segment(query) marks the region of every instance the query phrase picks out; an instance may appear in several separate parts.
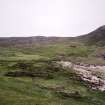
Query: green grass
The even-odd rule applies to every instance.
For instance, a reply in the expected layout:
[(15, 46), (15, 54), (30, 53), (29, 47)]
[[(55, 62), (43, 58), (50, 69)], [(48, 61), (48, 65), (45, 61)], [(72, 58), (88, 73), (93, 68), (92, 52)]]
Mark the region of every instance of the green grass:
[[(21, 70), (20, 68), (13, 66), (20, 62), (27, 63), (25, 64), (30, 63), (34, 65), (34, 67), (39, 68), (42, 70), (47, 70), (49, 64), (45, 64), (48, 62), (44, 62), (42, 61), (51, 60), (59, 56), (62, 56), (68, 60), (69, 59), (73, 61), (78, 61), (90, 63), (95, 63), (99, 64), (100, 62), (104, 63), (104, 60), (100, 61), (96, 58), (93, 56), (97, 53), (95, 52), (97, 48), (86, 46), (76, 44), (76, 47), (71, 47), (71, 43), (70, 45), (64, 44), (55, 44), (51, 45), (47, 45), (42, 47), (38, 47), (38, 48), (34, 46), (29, 48), (6, 48), (0, 47), (0, 105), (105, 105), (105, 93), (103, 92), (90, 90), (80, 81), (78, 81), (72, 78), (69, 78), (72, 76), (71, 72), (67, 72), (63, 71), (55, 72), (53, 70), (53, 77), (55, 77), (51, 79), (35, 78), (32, 82), (32, 79), (30, 78), (25, 77), (17, 78), (3, 76), (6, 72), (10, 71)], [(61, 87), (66, 92), (73, 92), (78, 91), (82, 97), (83, 98), (78, 99), (71, 97), (63, 97), (59, 95), (54, 91), (56, 90), (51, 90), (51, 88), (57, 88)]]
[(35, 60), (44, 59), (48, 59), (45, 57), (43, 57), (39, 55), (18, 55), (20, 56), (10, 57), (0, 57), (0, 60), (6, 60), (13, 61), (26, 60)]
[(78, 46), (74, 48), (69, 45), (63, 44), (56, 44), (52, 45), (49, 45), (37, 48), (33, 47), (34, 48), (1, 48), (0, 46), (0, 60), (34, 60), (51, 58), (59, 55), (63, 55), (62, 54), (66, 56), (71, 56), (80, 57), (78, 56), (83, 57), (87, 57), (91, 52), (91, 50), (89, 48), (82, 45), (83, 46)]
[[(105, 95), (104, 93), (94, 91), (90, 91), (84, 86), (81, 83), (75, 82), (71, 80), (70, 80), (68, 85), (66, 78), (61, 78), (61, 77), (54, 79), (51, 80), (35, 79), (35, 83), (33, 84), (31, 79), (29, 78), (14, 78), (0, 77), (0, 105), (104, 105), (105, 103), (104, 99)], [(52, 91), (44, 88), (37, 87), (36, 83), (42, 87), (50, 87), (63, 86), (61, 85), (65, 86), (65, 90), (69, 92), (72, 91), (79, 90), (82, 95), (86, 96), (88, 96), (81, 99), (67, 98), (62, 98), (56, 95), (55, 92)], [(98, 103), (94, 104), (95, 102), (99, 102)], [(89, 98), (91, 99), (88, 99)]]

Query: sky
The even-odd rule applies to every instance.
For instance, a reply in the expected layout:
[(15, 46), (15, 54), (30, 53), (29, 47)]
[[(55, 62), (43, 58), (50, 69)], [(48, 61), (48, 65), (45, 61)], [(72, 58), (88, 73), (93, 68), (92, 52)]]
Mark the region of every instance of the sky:
[(23, 36), (39, 36), (37, 35), (44, 36), (42, 35), (47, 36), (76, 36), (86, 34), (103, 25), (105, 25), (105, 0), (0, 0), (0, 37), (10, 37), (14, 36), (18, 37)]

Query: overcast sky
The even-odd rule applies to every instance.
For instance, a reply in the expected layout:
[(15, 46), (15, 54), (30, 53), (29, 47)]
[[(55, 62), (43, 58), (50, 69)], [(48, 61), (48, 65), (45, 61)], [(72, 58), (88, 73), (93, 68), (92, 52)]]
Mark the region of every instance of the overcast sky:
[(0, 0), (0, 36), (35, 36), (39, 35), (52, 36), (75, 36), (85, 34), (90, 32), (98, 27), (102, 25), (105, 25), (105, 0)]

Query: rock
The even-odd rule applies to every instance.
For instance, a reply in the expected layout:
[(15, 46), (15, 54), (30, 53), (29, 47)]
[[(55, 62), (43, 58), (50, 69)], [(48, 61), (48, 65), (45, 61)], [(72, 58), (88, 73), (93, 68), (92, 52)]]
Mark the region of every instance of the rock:
[(87, 64), (89, 65), (82, 63), (74, 64), (70, 62), (66, 61), (67, 62), (63, 61), (61, 61), (57, 64), (59, 64), (63, 67), (69, 69), (70, 71), (72, 66), (72, 68), (75, 72), (77, 75), (78, 76), (79, 75), (81, 79), (79, 79), (87, 83), (90, 88), (91, 86), (91, 89), (97, 89), (101, 91), (105, 91), (105, 80), (101, 78), (98, 77), (100, 76), (94, 75), (93, 76), (93, 72), (97, 72), (97, 71), (101, 73), (105, 74), (105, 67), (103, 64), (102, 66), (98, 65), (93, 65)]

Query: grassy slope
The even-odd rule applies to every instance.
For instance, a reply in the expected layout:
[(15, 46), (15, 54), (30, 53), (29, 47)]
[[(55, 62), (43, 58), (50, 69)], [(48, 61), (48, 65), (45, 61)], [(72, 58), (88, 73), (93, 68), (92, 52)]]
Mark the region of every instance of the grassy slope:
[[(105, 94), (100, 92), (92, 91), (90, 89), (90, 91), (84, 86), (80, 83), (81, 82), (71, 80), (67, 81), (67, 78), (61, 77), (49, 80), (39, 79), (38, 80), (36, 79), (34, 84), (33, 84), (31, 79), (27, 78), (14, 78), (0, 77), (0, 105), (104, 105), (105, 103), (104, 99)], [(70, 92), (77, 91), (79, 90), (80, 94), (86, 97), (78, 99), (72, 98), (62, 98), (58, 96), (53, 91), (43, 88), (38, 87), (36, 84), (37, 84), (43, 87), (49, 87), (64, 86), (66, 91)]]
[[(0, 105), (105, 105), (105, 94), (98, 91), (94, 91), (90, 90), (86, 87), (80, 82), (73, 79), (69, 79), (67, 75), (63, 75), (62, 73), (54, 74), (55, 75), (53, 79), (47, 79), (49, 80), (43, 79), (35, 79), (34, 82), (30, 79), (32, 78), (10, 78), (3, 76), (4, 73), (10, 70), (11, 72), (11, 65), (13, 65), (16, 63), (21, 61), (21, 60), (30, 62), (33, 60), (37, 61), (38, 60), (44, 60), (49, 58), (50, 59), (60, 54), (63, 54), (68, 57), (73, 57), (81, 59), (87, 62), (89, 62), (89, 60), (86, 61), (86, 59), (90, 59), (88, 58), (88, 54), (91, 58), (92, 52), (93, 50), (94, 52), (94, 48), (83, 46), (78, 46), (75, 48), (69, 46), (71, 45), (60, 44), (56, 44), (54, 45), (50, 45), (43, 47), (38, 48), (34, 47), (32, 49), (26, 48), (0, 48), (0, 93)], [(79, 91), (82, 96), (86, 96), (81, 99), (69, 98), (63, 98), (58, 96), (55, 92), (48, 89), (47, 88), (51, 87), (58, 87), (56, 86), (63, 87), (64, 87), (64, 90), (70, 92), (72, 92)], [(42, 87), (48, 87), (46, 88), (41, 88)]]
[(79, 56), (83, 57), (88, 56), (88, 55), (91, 51), (91, 49), (89, 49), (89, 48), (82, 45), (78, 45), (77, 43), (76, 48), (71, 47), (71, 44), (67, 45), (68, 44), (52, 44), (54, 45), (49, 45), (41, 47), (24, 48), (8, 48), (8, 47), (6, 48), (0, 47), (0, 59), (7, 60), (7, 59), (10, 60), (31, 60), (35, 59), (33, 60), (38, 60), (38, 58), (49, 57), (55, 57), (56, 55), (65, 54), (63, 55), (74, 56)]

